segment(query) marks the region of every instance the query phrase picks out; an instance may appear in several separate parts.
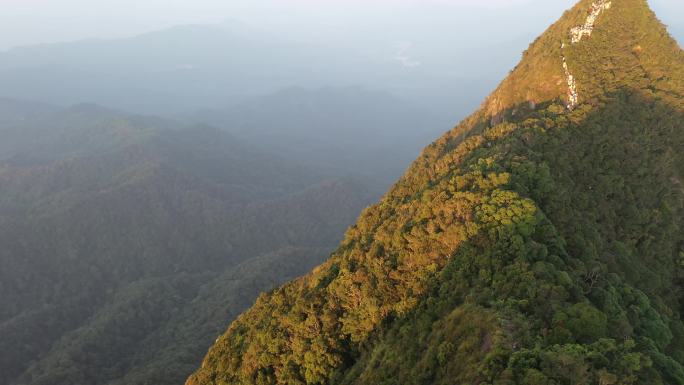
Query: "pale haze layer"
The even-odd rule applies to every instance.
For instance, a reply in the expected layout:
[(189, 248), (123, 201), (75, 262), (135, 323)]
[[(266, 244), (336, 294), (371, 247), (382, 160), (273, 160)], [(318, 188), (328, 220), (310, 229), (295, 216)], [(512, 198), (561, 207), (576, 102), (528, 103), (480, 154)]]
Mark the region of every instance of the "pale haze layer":
[[(517, 30), (523, 34), (536, 34), (551, 20), (555, 20), (563, 10), (569, 8), (576, 0), (372, 0), (328, 0), (324, 1), (306, 0), (193, 0), (50, 0), (3, 0), (0, 15), (0, 50), (16, 46), (95, 38), (112, 38), (129, 36), (181, 24), (204, 24), (235, 20), (266, 29), (288, 30), (292, 35), (310, 35), (314, 33), (323, 39), (329, 36), (321, 31), (343, 35), (358, 29), (368, 33), (404, 26), (406, 33), (433, 28), (446, 25), (445, 20), (454, 20), (450, 27), (458, 31), (466, 31), (473, 20), (486, 27), (487, 33), (467, 36), (470, 40), (490, 42), (492, 36), (506, 36), (511, 34), (509, 23), (501, 23), (498, 15), (505, 14), (512, 21), (525, 21)], [(649, 0), (663, 22), (671, 27), (677, 38), (681, 40), (681, 33), (684, 23), (680, 17), (684, 12), (684, 2), (677, 0)], [(469, 22), (462, 23), (464, 16)]]
[[(65, 106), (80, 103), (93, 103), (128, 111), (165, 116), (190, 113), (205, 108), (224, 107), (293, 87), (312, 89), (323, 87), (359, 87), (388, 93), (420, 105), (443, 117), (443, 130), (473, 110), (519, 60), (529, 44), (577, 0), (141, 0), (0, 0), (0, 97), (38, 101)], [(653, 8), (680, 43), (684, 42), (684, 3), (680, 0), (649, 0)], [(76, 43), (39, 46), (45, 43), (70, 42)]]

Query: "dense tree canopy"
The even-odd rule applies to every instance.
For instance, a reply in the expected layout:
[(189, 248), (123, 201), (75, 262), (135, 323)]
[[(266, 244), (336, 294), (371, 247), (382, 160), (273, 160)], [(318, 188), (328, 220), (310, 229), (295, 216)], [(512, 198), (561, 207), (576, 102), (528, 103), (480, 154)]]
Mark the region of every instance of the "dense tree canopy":
[(0, 137), (0, 305), (0, 384), (58, 385), (135, 384), (180, 384), (196, 367), (209, 346), (231, 320), (246, 308), (260, 293), (297, 276), (321, 262), (339, 240), (342, 233), (374, 195), (365, 182), (352, 178), (326, 179), (260, 153), (222, 131), (207, 127), (182, 127), (166, 120), (133, 116), (88, 105), (62, 109), (0, 100)]
[[(584, 22), (593, 3), (583, 0), (533, 44), (511, 74), (474, 115), (431, 145), (378, 204), (366, 210), (330, 259), (308, 275), (260, 297), (255, 306), (240, 316), (210, 350), (201, 368), (186, 382), (190, 385), (265, 384), (638, 384), (684, 384), (684, 308), (682, 254), (684, 247), (684, 54), (642, 0), (613, 0), (611, 8), (600, 16), (590, 38), (571, 45), (569, 29)], [(579, 105), (569, 107), (563, 59), (578, 82)]]

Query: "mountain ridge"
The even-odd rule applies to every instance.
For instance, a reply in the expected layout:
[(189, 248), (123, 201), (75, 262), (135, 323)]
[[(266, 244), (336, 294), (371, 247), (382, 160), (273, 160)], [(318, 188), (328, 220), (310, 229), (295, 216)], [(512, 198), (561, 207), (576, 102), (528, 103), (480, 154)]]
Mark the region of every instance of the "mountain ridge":
[[(684, 146), (684, 54), (643, 0), (619, 0), (594, 2), (582, 0), (532, 44), (518, 65), (474, 114), (427, 148), (379, 203), (364, 212), (331, 258), (306, 276), (262, 296), (253, 307), (237, 319), (210, 350), (199, 370), (187, 380), (188, 385), (247, 384), (431, 384), (468, 383), (491, 384), (684, 384), (684, 298), (682, 188), (673, 181), (684, 173), (681, 150)], [(573, 31), (588, 31), (592, 32), (573, 45)], [(577, 97), (575, 101), (568, 72), (576, 79)]]

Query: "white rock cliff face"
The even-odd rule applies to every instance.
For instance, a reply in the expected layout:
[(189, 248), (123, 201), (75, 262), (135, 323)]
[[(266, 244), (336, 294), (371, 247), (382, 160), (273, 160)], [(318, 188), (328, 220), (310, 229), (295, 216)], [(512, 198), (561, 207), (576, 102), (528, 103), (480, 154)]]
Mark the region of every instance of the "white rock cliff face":
[(571, 73), (567, 64), (565, 56), (562, 57), (563, 66), (567, 82), (568, 88), (568, 104), (567, 108), (571, 110), (579, 103), (579, 97), (577, 89), (577, 85), (576, 81), (574, 77)]
[(571, 42), (574, 44), (579, 43), (585, 36), (590, 37), (593, 31), (596, 21), (600, 15), (604, 10), (609, 10), (613, 1), (605, 0), (600, 0), (592, 4), (592, 7), (584, 25), (578, 26), (571, 29)]
[[(602, 12), (610, 9), (612, 4), (612, 0), (600, 0), (592, 3), (591, 9), (584, 24), (573, 28), (570, 31), (571, 44), (576, 44), (581, 42), (584, 37), (590, 37), (594, 29), (595, 23)], [(574, 109), (579, 103), (579, 96), (577, 88), (577, 83), (575, 78), (570, 71), (564, 53), (562, 56), (562, 62), (568, 86), (568, 103), (567, 108), (570, 110)], [(565, 47), (564, 42), (561, 46), (562, 51)]]

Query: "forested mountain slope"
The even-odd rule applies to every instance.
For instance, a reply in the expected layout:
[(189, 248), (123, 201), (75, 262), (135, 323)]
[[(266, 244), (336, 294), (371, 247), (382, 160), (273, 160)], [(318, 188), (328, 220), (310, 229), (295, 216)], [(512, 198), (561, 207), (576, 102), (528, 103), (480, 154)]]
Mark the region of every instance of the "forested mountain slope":
[(530, 46), (519, 64), (479, 110), (430, 146), (378, 204), (366, 210), (328, 261), (305, 276), (260, 297), (254, 306), (239, 317), (211, 349), (200, 369), (188, 379), (187, 385), (269, 384), (684, 384), (684, 144), (684, 54), (643, 0), (582, 0)]
[(62, 109), (22, 102), (1, 101), (0, 137), (0, 267), (0, 384), (177, 384), (186, 379), (225, 324), (246, 308), (259, 293), (303, 273), (322, 260), (338, 241), (341, 233), (376, 194), (366, 183), (352, 178), (328, 180), (253, 149), (220, 130), (208, 127), (188, 127), (157, 118), (134, 116), (91, 105)]

